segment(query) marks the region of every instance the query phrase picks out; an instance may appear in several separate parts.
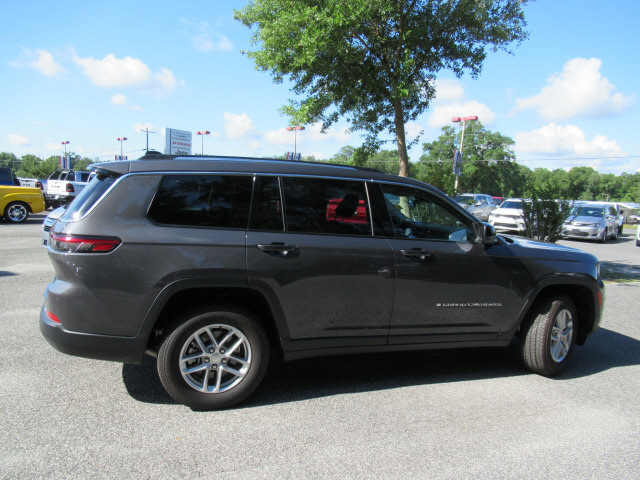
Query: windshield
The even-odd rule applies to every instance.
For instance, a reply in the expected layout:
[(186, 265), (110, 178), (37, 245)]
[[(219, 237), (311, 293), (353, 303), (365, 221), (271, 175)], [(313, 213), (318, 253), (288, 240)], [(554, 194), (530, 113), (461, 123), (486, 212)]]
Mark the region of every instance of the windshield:
[(600, 217), (604, 217), (604, 207), (580, 206), (575, 206), (570, 210), (570, 215), (575, 216)]
[(470, 195), (460, 195), (455, 198), (456, 202), (461, 203), (473, 203), (476, 201), (475, 200), (474, 196)]
[(500, 208), (523, 209), (522, 208), (522, 202), (520, 201), (506, 201), (501, 204)]

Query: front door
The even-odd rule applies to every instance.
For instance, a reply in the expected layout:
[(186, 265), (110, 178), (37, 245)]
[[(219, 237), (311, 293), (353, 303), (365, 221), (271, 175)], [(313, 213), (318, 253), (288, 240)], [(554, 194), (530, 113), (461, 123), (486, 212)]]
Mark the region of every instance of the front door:
[(491, 247), (476, 243), (471, 220), (429, 192), (416, 188), (383, 183), (382, 188), (387, 207), (391, 214), (394, 234), (390, 241), (395, 257), (397, 281), (389, 344), (468, 341), (496, 339), (508, 305), (512, 268), (508, 259), (491, 254)]

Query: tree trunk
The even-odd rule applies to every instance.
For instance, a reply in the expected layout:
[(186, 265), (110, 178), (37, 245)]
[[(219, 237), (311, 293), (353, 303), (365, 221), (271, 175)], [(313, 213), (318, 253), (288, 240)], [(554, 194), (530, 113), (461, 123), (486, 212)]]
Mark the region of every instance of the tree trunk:
[(399, 101), (394, 102), (395, 117), (394, 120), (396, 133), (397, 147), (399, 159), (399, 175), (405, 177), (409, 177), (410, 169), (408, 155), (406, 145), (406, 135), (405, 130), (403, 110), (401, 102)]

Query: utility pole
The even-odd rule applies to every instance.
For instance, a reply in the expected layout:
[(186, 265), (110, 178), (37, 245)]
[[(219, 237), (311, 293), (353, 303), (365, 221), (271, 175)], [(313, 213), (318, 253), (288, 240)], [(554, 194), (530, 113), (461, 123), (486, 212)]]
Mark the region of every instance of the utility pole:
[(145, 129), (140, 131), (144, 133), (146, 132), (146, 151), (147, 153), (149, 149), (148, 146), (148, 138), (149, 133), (155, 133), (155, 131), (150, 131), (147, 126), (147, 128)]

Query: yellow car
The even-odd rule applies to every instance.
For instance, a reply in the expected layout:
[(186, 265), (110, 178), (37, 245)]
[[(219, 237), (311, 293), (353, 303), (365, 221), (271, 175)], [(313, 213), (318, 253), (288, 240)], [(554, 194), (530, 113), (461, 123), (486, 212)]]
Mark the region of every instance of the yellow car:
[(25, 221), (28, 217), (30, 213), (38, 213), (45, 210), (44, 196), (40, 188), (0, 185), (0, 211), (6, 220), (12, 223), (20, 223)]

